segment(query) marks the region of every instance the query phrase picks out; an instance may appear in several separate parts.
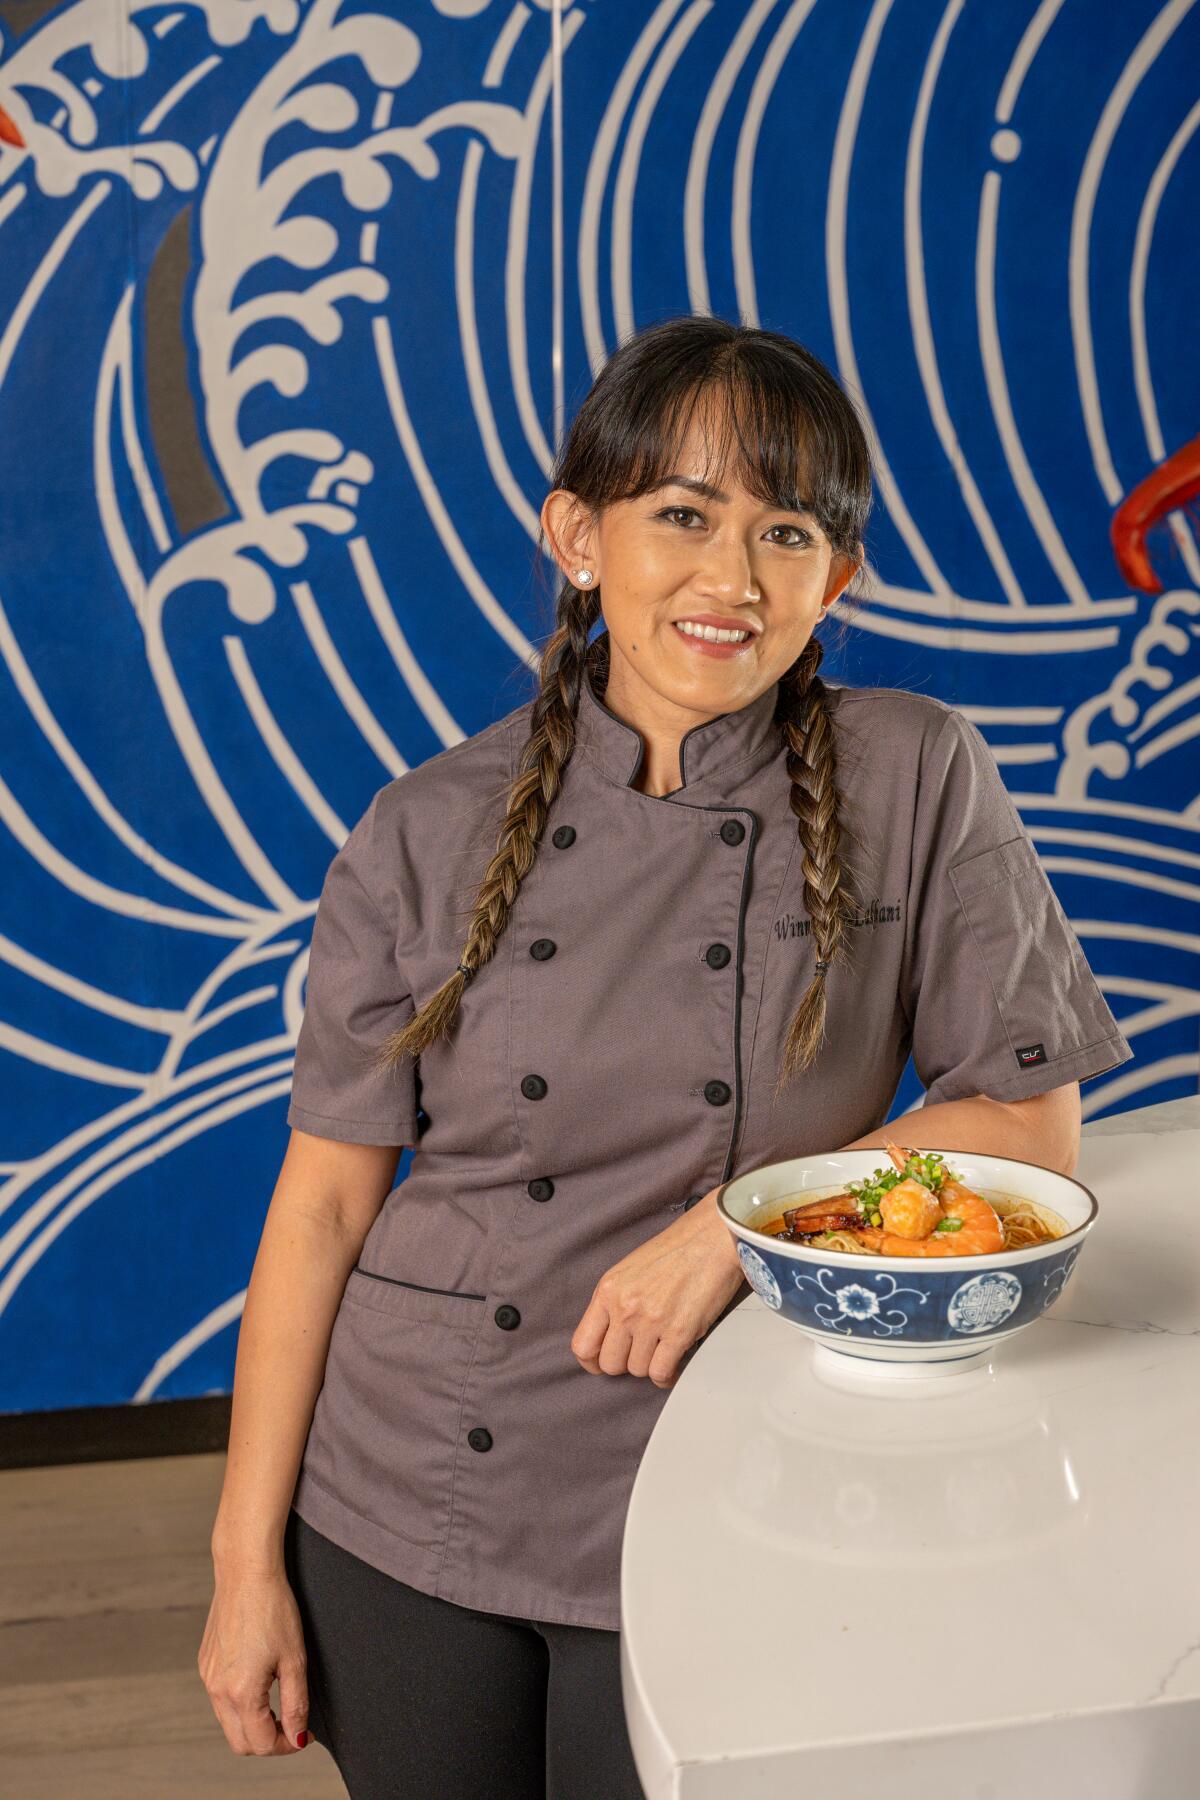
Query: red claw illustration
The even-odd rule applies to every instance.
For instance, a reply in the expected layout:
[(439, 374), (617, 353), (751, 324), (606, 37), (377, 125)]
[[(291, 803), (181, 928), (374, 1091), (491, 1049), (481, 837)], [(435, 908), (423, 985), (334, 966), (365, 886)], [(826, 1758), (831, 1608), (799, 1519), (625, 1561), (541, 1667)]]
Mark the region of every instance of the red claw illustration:
[(1130, 491), (1116, 511), (1110, 524), (1110, 535), (1119, 569), (1128, 585), (1147, 593), (1161, 593), (1163, 589), (1148, 557), (1144, 540), (1150, 529), (1164, 517), (1200, 494), (1200, 440), (1200, 436), (1185, 444)]
[(7, 113), (0, 106), (0, 140), (20, 148), (25, 148), (25, 142), (17, 127)]

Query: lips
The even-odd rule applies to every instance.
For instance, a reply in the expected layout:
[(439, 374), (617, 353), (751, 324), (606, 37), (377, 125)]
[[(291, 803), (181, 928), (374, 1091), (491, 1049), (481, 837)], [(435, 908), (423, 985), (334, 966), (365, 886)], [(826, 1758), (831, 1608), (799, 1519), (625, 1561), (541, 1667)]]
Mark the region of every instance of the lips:
[(746, 618), (725, 618), (714, 615), (684, 615), (671, 622), (676, 625), (688, 624), (701, 628), (711, 627), (717, 630), (745, 632), (751, 637), (761, 635), (761, 628), (753, 621)]
[(753, 634), (737, 638), (709, 638), (698, 632), (682, 630), (679, 622), (672, 621), (672, 627), (680, 644), (696, 655), (712, 658), (727, 659), (748, 655), (752, 647)]

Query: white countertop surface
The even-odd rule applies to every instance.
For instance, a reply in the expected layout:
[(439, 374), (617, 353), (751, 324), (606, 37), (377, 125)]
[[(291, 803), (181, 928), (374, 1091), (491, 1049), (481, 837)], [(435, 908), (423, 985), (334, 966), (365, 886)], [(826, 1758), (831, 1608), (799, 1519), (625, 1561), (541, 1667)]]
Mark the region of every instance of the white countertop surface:
[(1049, 1314), (1001, 1346), (985, 1368), (905, 1392), (842, 1391), (813, 1377), (811, 1344), (750, 1294), (698, 1349), (660, 1415), (630, 1496), (622, 1564), (622, 1661), (627, 1719), (648, 1800), (776, 1800), (1011, 1800), (1195, 1800), (1200, 1793), (1200, 1099), (1087, 1125), (1077, 1175), (1098, 1197), (1101, 1213), (1073, 1275)]

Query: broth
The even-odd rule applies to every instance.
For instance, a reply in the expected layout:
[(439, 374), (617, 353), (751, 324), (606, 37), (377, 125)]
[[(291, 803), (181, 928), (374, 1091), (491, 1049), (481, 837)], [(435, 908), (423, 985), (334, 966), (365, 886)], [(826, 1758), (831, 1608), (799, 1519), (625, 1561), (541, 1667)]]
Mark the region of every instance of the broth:
[[(783, 1215), (786, 1210), (845, 1193), (846, 1187), (832, 1185), (801, 1190), (769, 1202), (755, 1209), (745, 1222), (749, 1228), (768, 1236), (783, 1236), (785, 1242), (798, 1242), (818, 1250), (824, 1247), (814, 1239), (795, 1240), (786, 1237)], [(1054, 1209), (1007, 1191), (980, 1187), (972, 1189), (989, 1203), (1001, 1218), (1018, 1209), (1026, 1209), (1033, 1212), (1054, 1238), (1064, 1236), (1071, 1228), (1066, 1220)]]

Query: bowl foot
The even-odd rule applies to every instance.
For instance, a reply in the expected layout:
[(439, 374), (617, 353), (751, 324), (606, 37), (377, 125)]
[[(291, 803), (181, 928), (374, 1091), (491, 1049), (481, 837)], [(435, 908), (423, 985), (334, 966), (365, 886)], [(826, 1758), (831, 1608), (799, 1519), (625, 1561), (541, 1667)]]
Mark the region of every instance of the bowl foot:
[(993, 1352), (990, 1346), (967, 1352), (960, 1356), (923, 1361), (902, 1361), (870, 1357), (861, 1353), (840, 1349), (827, 1342), (813, 1342), (813, 1372), (818, 1378), (836, 1382), (899, 1383), (908, 1384), (942, 1382), (949, 1378), (983, 1370), (988, 1366)]

